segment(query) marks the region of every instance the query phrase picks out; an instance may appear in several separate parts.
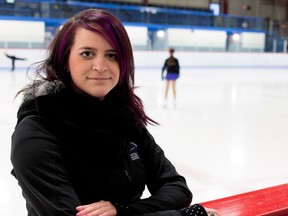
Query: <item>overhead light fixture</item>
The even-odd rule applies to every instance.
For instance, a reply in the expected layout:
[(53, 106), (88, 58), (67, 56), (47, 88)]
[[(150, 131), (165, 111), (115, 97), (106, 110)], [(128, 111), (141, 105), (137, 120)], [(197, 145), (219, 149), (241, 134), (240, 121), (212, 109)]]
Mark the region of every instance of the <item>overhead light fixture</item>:
[(240, 35), (238, 33), (234, 33), (232, 36), (232, 38), (234, 41), (238, 41), (240, 39)]
[(157, 36), (160, 38), (163, 38), (165, 34), (166, 33), (162, 30), (158, 30), (157, 32)]

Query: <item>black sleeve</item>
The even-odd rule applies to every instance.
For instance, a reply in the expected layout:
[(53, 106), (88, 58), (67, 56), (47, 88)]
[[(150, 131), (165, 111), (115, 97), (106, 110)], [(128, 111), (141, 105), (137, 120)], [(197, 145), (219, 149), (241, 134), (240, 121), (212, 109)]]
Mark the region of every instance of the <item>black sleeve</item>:
[(178, 59), (176, 59), (176, 64), (178, 73), (180, 71), (180, 67)]
[(25, 119), (19, 124), (16, 127), (12, 137), (11, 160), (13, 167), (12, 174), (16, 177), (21, 188), (23, 196), (26, 200), (26, 204), (29, 215), (46, 216), (52, 215), (71, 216), (75, 216), (77, 212), (74, 208), (81, 204), (68, 178), (65, 166), (60, 153), (58, 141), (47, 128), (46, 124), (42, 122), (36, 117), (30, 117)]
[(167, 67), (167, 61), (166, 59), (162, 68), (162, 75), (164, 72)]
[(129, 212), (132, 212), (132, 215), (136, 215), (140, 213), (151, 213), (159, 211), (176, 210), (187, 206), (191, 203), (192, 199), (192, 194), (188, 188), (184, 177), (178, 174), (175, 168), (169, 160), (165, 157), (164, 152), (155, 142), (153, 137), (149, 133), (146, 129), (145, 134), (145, 138), (144, 145), (140, 153), (146, 170), (147, 186), (151, 196), (128, 205)]
[(13, 57), (5, 53), (5, 56), (9, 58), (11, 58)]

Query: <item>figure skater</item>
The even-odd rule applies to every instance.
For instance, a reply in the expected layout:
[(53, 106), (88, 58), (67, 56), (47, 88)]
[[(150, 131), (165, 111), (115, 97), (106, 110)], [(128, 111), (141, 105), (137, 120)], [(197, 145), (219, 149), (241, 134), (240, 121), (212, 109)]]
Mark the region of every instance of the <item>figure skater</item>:
[[(164, 103), (164, 107), (166, 107), (167, 103), (168, 96), (170, 85), (173, 85), (170, 87), (172, 87), (174, 102), (174, 106), (176, 106), (176, 81), (179, 77), (180, 73), (180, 68), (178, 59), (173, 56), (175, 55), (173, 55), (175, 51), (173, 48), (171, 48), (167, 51), (169, 51), (170, 57), (166, 59), (162, 69), (162, 75), (161, 73), (162, 79), (162, 80), (166, 79), (165, 99)], [(166, 74), (166, 76), (164, 76), (164, 72), (165, 70), (167, 71)]]
[(10, 58), (12, 62), (12, 66), (11, 71), (14, 71), (15, 69), (15, 61), (18, 60), (27, 60), (24, 58), (20, 58), (13, 55), (9, 55), (5, 52), (3, 53), (7, 56), (6, 57)]

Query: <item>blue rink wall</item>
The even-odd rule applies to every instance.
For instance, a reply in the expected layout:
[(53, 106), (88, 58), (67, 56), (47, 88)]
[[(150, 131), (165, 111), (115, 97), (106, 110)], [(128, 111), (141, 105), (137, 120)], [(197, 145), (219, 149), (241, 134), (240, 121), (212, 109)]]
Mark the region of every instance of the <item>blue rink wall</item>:
[[(219, 52), (197, 52), (177, 51), (176, 49), (175, 55), (179, 60), (182, 69), (187, 68), (255, 68), (288, 68), (288, 54), (284, 53), (255, 53)], [(47, 54), (47, 49), (10, 49), (8, 50), (0, 49), (0, 70), (9, 71), (11, 67), (11, 60), (4, 55), (5, 50), (10, 55), (14, 55), (21, 58), (26, 58), (26, 61), (16, 60), (15, 67), (22, 70), (27, 68), (34, 63), (45, 59)], [(165, 60), (168, 56), (168, 52), (162, 51), (134, 51), (135, 67), (141, 69), (156, 69), (161, 68)]]

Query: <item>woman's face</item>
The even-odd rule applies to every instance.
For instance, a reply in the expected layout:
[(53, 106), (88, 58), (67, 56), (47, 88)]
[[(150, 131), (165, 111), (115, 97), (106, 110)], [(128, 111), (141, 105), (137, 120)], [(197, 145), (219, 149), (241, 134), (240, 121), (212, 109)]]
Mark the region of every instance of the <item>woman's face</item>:
[(120, 71), (116, 52), (112, 48), (111, 46), (103, 37), (96, 33), (90, 31), (83, 28), (79, 27), (76, 31), (75, 39), (70, 52), (68, 66), (71, 76), (75, 90), (82, 92), (94, 97), (98, 98), (102, 100), (117, 84), (119, 80)]

